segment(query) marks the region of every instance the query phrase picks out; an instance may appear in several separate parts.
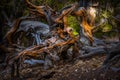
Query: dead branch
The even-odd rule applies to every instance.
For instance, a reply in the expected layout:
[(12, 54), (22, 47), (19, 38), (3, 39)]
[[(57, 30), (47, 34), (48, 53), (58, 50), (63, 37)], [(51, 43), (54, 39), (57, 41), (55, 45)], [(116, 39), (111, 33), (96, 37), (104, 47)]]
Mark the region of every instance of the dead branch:
[(88, 17), (90, 22), (90, 26), (92, 26), (93, 27), (95, 23), (95, 21), (97, 10), (93, 7), (89, 7), (87, 10)]
[(12, 39), (13, 34), (16, 32), (19, 27), (19, 25), (22, 20), (21, 18), (18, 18), (13, 26), (10, 30), (11, 31), (8, 31), (4, 38), (7, 38), (9, 44), (12, 45), (13, 44)]
[(76, 42), (78, 39), (79, 38), (74, 38), (76, 39), (70, 39), (66, 41), (62, 42), (52, 45), (48, 46), (49, 47), (44, 47), (40, 49), (36, 50), (33, 50), (37, 47), (39, 46), (37, 46), (28, 50), (25, 50), (19, 53), (19, 55), (15, 58), (19, 58), (21, 56), (27, 55), (35, 57), (36, 56), (44, 52), (52, 49), (56, 47), (60, 47), (66, 45), (72, 44)]
[(15, 22), (12, 27), (6, 34), (4, 37), (5, 40), (6, 38), (8, 42), (11, 46), (13, 44), (12, 37), (14, 37), (15, 32), (19, 29), (19, 26), (22, 20), (29, 19), (31, 18), (26, 16), (24, 17), (22, 17), (15, 20)]
[(88, 25), (86, 18), (87, 17), (83, 17), (82, 26), (84, 30), (84, 35), (87, 36), (91, 43), (93, 43), (94, 39), (93, 41), (92, 28), (90, 25)]
[[(68, 34), (69, 32), (68, 30), (67, 32), (68, 22), (67, 17), (68, 15), (81, 16), (82, 17), (82, 21), (81, 26), (83, 27), (84, 31), (83, 32), (85, 33), (83, 33), (87, 38), (88, 36), (88, 38), (92, 44), (94, 40), (93, 41), (92, 31), (92, 27), (88, 24), (87, 19), (87, 12), (85, 8), (80, 8), (76, 10), (75, 11), (75, 7), (76, 9), (78, 4), (74, 4), (70, 6), (66, 7), (62, 9), (61, 13), (58, 14), (60, 15), (56, 14), (52, 15), (53, 11), (52, 13), (53, 10), (49, 7), (43, 6), (37, 6), (29, 2), (29, 0), (26, 0), (26, 3), (33, 8), (34, 8), (35, 12), (36, 10), (38, 14), (39, 12), (40, 14), (45, 16), (47, 19), (48, 23), (52, 24), (50, 22), (50, 20), (52, 20), (52, 22), (59, 23), (65, 24), (64, 25), (64, 32), (65, 30)], [(95, 23), (93, 21), (92, 20), (91, 24)], [(47, 14), (45, 11), (45, 10), (49, 12)], [(52, 18), (50, 19), (48, 18)]]
[(63, 9), (60, 14), (60, 15), (57, 16), (57, 18), (52, 17), (52, 19), (54, 22), (61, 23), (65, 23), (60, 20), (63, 20), (63, 16), (64, 17), (72, 13), (76, 6), (76, 4), (72, 4), (74, 5), (69, 8), (65, 9)]
[[(49, 22), (61, 23), (64, 25), (64, 30), (60, 29), (59, 28), (57, 32), (59, 36), (59, 38), (63, 38), (61, 39), (63, 40), (57, 43), (48, 43), (50, 42), (46, 43), (43, 47), (40, 47), (40, 43), (39, 46), (35, 46), (32, 48), (25, 50), (21, 52), (15, 57), (13, 62), (19, 63), (19, 59), (24, 58), (26, 56), (37, 57), (37, 56), (42, 54), (43, 53), (51, 54), (50, 50), (51, 51), (55, 49), (53, 48), (59, 47), (57, 48), (62, 47), (63, 47), (67, 50), (64, 46), (68, 45), (72, 45), (74, 44), (73, 50), (73, 54), (76, 54), (72, 56), (75, 57), (77, 56), (76, 53), (79, 53), (79, 49), (77, 47), (75, 43), (77, 42), (79, 38), (78, 37), (74, 37), (71, 32), (69, 32), (68, 25), (68, 19), (67, 21), (68, 15), (79, 16), (77, 17), (82, 17), (82, 22), (80, 24), (83, 28), (83, 34), (89, 39), (91, 43), (93, 43), (92, 28), (88, 23), (87, 20), (87, 13), (85, 9), (83, 8), (76, 10), (75, 9), (77, 5), (75, 4), (74, 4), (69, 7), (65, 8), (60, 12), (62, 13), (57, 14), (57, 11), (54, 15), (54, 11), (49, 7), (43, 6), (37, 6), (33, 4), (28, 0), (26, 0), (26, 2), (31, 11), (41, 14), (39, 15), (42, 16), (46, 18), (49, 24), (52, 24)], [(12, 44), (12, 39), (10, 38), (14, 35), (12, 34), (15, 33), (19, 27), (19, 25), (22, 20), (21, 19), (17, 19), (19, 20), (16, 20), (15, 24), (13, 28), (12, 30), (11, 28), (11, 31), (7, 33), (6, 37), (7, 37), (9, 43)], [(90, 55), (93, 55), (95, 53), (101, 52), (96, 50), (95, 51), (90, 53)], [(66, 40), (65, 37), (66, 35), (70, 37)], [(65, 32), (66, 32), (69, 34), (64, 35)], [(85, 57), (89, 55), (84, 55), (84, 57)], [(62, 50), (64, 50), (63, 48)]]
[(91, 49), (90, 52), (83, 54), (80, 56), (79, 57), (80, 59), (84, 59), (89, 58), (100, 55), (103, 55), (107, 53), (107, 51), (102, 48), (98, 48), (94, 49)]
[[(34, 47), (23, 51), (19, 53), (16, 57), (14, 58), (13, 63), (15, 63), (15, 64), (12, 64), (13, 67), (12, 67), (12, 70), (15, 70), (15, 71), (12, 71), (11, 75), (12, 74), (15, 73), (16, 69), (15, 69), (15, 65), (17, 65), (17, 67), (19, 67), (18, 63), (19, 64), (19, 60), (21, 60), (22, 57), (22, 61), (25, 56), (37, 57), (38, 55), (41, 55), (42, 53), (47, 53), (49, 55), (53, 56), (54, 57), (55, 54), (52, 55), (50, 51), (54, 50), (54, 48), (57, 48), (58, 47), (59, 48), (59, 47), (63, 47), (63, 48), (60, 49), (61, 50), (62, 49), (62, 51), (60, 51), (60, 53), (63, 52), (64, 50), (68, 50), (64, 47), (63, 46), (70, 45), (70, 44), (74, 44), (78, 40), (78, 38), (70, 38), (70, 39), (68, 39), (66, 42), (65, 40), (62, 40), (62, 42), (61, 41), (59, 42), (59, 41), (57, 42), (55, 41), (56, 43), (52, 43), (52, 45), (50, 44), (48, 46), (44, 46), (42, 47), (39, 45), (39, 46), (35, 46)], [(17, 71), (18, 72), (17, 75), (19, 74), (19, 69), (17, 68)], [(48, 63), (46, 63), (46, 62), (44, 63), (47, 67)], [(58, 55), (58, 53), (56, 53), (56, 55)], [(11, 76), (14, 77), (14, 75)], [(54, 41), (53, 41), (54, 42)], [(46, 44), (45, 44), (46, 45)], [(47, 65), (46, 65), (47, 64)]]
[(26, 2), (29, 8), (33, 8), (34, 10), (34, 11), (38, 12), (41, 16), (45, 16), (44, 9), (42, 9), (46, 6), (37, 6), (33, 4), (28, 0), (26, 0)]
[(82, 17), (82, 21), (83, 22), (79, 23), (82, 28), (82, 34), (87, 37), (90, 41), (92, 44), (94, 40), (93, 37), (92, 32), (92, 28), (93, 30), (92, 26), (89, 25), (87, 21), (87, 13), (85, 8), (81, 8), (77, 10), (72, 14), (76, 16), (81, 16)]

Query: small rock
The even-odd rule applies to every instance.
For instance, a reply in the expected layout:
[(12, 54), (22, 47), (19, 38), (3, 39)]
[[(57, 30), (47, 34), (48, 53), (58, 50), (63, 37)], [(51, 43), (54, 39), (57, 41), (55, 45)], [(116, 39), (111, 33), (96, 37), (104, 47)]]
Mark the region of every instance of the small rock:
[(75, 72), (79, 71), (77, 70), (79, 69), (75, 69)]

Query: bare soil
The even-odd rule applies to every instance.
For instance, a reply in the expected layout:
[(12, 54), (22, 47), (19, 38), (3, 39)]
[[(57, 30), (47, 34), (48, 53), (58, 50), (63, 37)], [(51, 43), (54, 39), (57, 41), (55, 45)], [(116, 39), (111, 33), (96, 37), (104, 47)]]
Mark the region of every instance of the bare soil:
[[(102, 65), (105, 58), (105, 55), (101, 55), (103, 56), (95, 56), (94, 58), (86, 59), (78, 59), (70, 61), (61, 61), (56, 65), (54, 65), (54, 68), (50, 68), (46, 70), (41, 67), (41, 65), (29, 66), (26, 64), (22, 65), (25, 67), (20, 70), (20, 78), (16, 77), (15, 80), (120, 80), (120, 72), (118, 71), (113, 71), (110, 67), (108, 68), (103, 68)], [(0, 80), (10, 80), (10, 74), (6, 73), (2, 74), (1, 73), (1, 78)], [(111, 67), (113, 66), (117, 66), (120, 67), (120, 62), (115, 63), (117, 64), (112, 64)], [(2, 77), (3, 76), (5, 77)]]

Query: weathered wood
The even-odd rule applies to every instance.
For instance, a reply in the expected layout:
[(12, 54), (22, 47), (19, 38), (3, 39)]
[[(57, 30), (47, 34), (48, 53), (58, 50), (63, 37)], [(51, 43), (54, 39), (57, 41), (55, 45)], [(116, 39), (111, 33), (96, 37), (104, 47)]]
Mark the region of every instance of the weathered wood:
[(15, 35), (15, 34), (19, 28), (21, 26), (19, 26), (22, 21), (27, 19), (31, 19), (31, 17), (30, 17), (24, 16), (26, 17), (21, 17), (15, 20), (15, 21), (11, 28), (6, 34), (4, 37), (4, 39), (8, 39), (7, 40), (9, 44), (9, 45), (13, 45), (13, 38)]
[(4, 38), (7, 38), (9, 44), (12, 45), (13, 43), (12, 38), (14, 34), (17, 30), (19, 27), (20, 22), (24, 19), (21, 18), (18, 18), (13, 26), (10, 30), (11, 31), (8, 31)]
[[(28, 0), (26, 0), (26, 2), (29, 7), (34, 9), (34, 11), (38, 12), (41, 16), (45, 16), (44, 9), (42, 9), (46, 6), (37, 6), (33, 4)], [(32, 9), (31, 8), (31, 10), (32, 10)]]
[[(93, 39), (92, 30), (93, 28), (88, 24), (87, 19), (87, 13), (86, 9), (82, 7), (83, 8), (74, 9), (77, 8), (78, 4), (76, 4), (76, 3), (71, 5), (64, 8), (63, 8), (61, 12), (56, 12), (56, 14), (52, 15), (52, 13), (55, 11), (52, 10), (51, 9), (52, 8), (47, 8), (46, 6), (37, 6), (33, 4), (30, 2), (28, 1), (30, 0), (26, 0), (27, 4), (33, 8), (38, 12), (36, 13), (40, 13), (40, 14), (45, 16), (47, 18), (48, 24), (49, 22), (51, 26), (51, 22), (59, 23), (65, 24), (64, 25), (64, 32), (65, 30), (68, 34), (69, 32), (68, 30), (67, 32), (68, 23), (67, 19), (68, 15), (79, 16), (80, 17), (81, 16), (82, 17), (82, 21), (81, 25), (83, 28), (83, 34), (89, 39), (91, 44), (92, 44), (94, 40)], [(93, 25), (94, 23), (94, 17), (92, 17), (92, 20), (90, 24)], [(53, 21), (50, 22), (51, 19)], [(44, 12), (47, 11), (49, 12)], [(51, 10), (47, 10), (49, 9)], [(50, 11), (54, 11), (52, 12)], [(58, 13), (60, 14), (57, 14)]]
[(103, 61), (103, 65), (109, 64), (111, 61), (113, 59), (118, 58), (116, 56), (120, 57), (118, 56), (120, 56), (119, 52), (120, 54), (120, 43), (117, 43), (116, 46), (112, 47), (107, 50), (108, 51), (107, 56), (104, 62)]

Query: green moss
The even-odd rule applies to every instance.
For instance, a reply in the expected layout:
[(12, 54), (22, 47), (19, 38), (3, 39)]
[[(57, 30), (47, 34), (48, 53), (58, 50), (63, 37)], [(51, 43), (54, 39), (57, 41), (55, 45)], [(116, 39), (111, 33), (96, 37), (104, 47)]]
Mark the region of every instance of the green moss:
[(103, 25), (102, 32), (108, 32), (112, 30), (112, 25), (111, 25), (107, 23), (104, 27)]
[(80, 28), (77, 20), (74, 16), (68, 16), (68, 24), (72, 29), (73, 27), (73, 33), (74, 35), (78, 35), (79, 33)]

